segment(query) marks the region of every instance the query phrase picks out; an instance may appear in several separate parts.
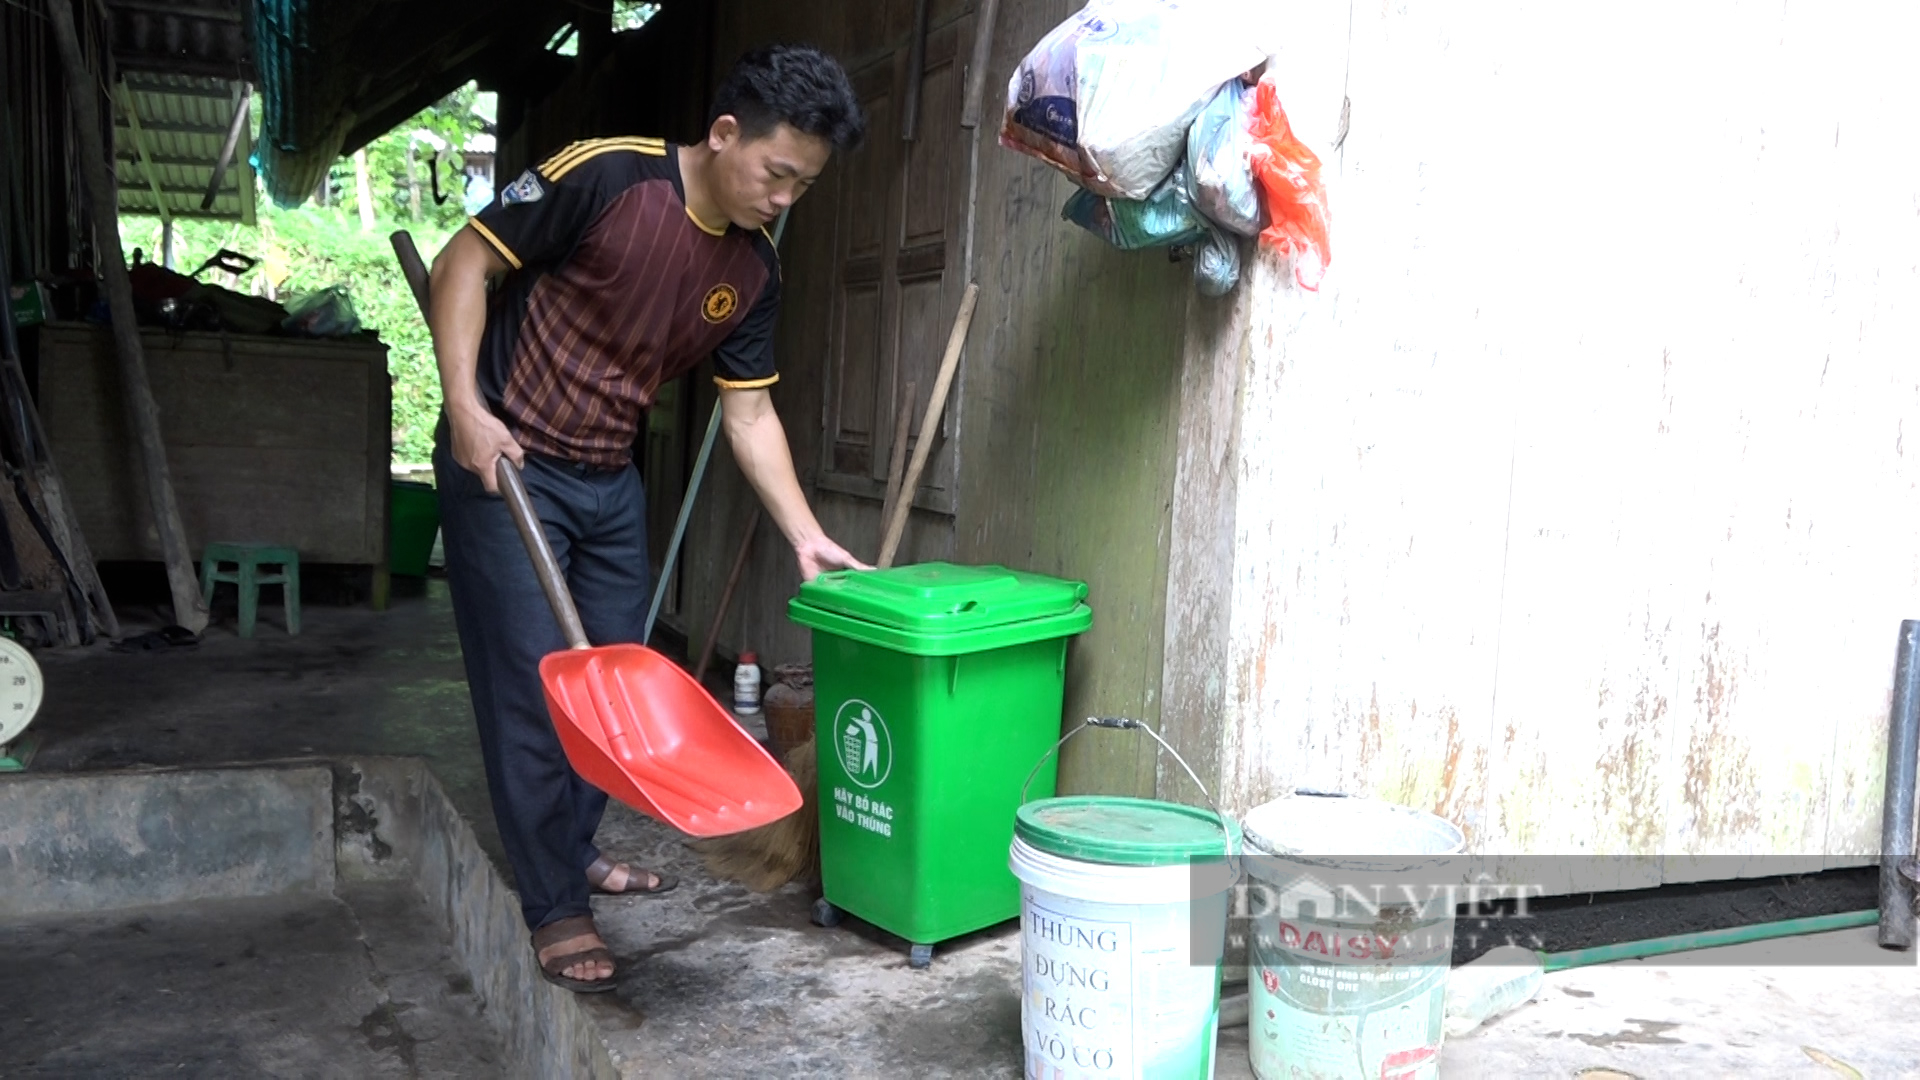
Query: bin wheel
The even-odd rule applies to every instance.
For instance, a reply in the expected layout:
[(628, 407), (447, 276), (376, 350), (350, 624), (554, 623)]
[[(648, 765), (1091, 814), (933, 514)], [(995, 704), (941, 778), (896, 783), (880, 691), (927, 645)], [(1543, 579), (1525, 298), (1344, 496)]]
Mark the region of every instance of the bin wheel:
[(839, 925), (844, 917), (844, 912), (824, 898), (820, 898), (814, 902), (811, 913), (811, 920), (814, 924), (826, 928), (831, 928)]
[(912, 944), (909, 951), (909, 967), (916, 970), (928, 968), (932, 962), (934, 946), (929, 944)]

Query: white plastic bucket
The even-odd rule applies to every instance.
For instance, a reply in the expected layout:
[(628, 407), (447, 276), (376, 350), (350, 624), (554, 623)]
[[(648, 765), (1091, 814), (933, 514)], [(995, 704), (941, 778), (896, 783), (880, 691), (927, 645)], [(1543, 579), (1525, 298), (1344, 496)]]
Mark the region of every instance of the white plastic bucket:
[(1263, 1080), (1434, 1080), (1438, 1077), (1455, 903), (1465, 878), (1464, 836), (1455, 825), (1431, 814), (1376, 800), (1297, 794), (1254, 808), (1244, 820), (1248, 906), (1254, 928), (1249, 947), (1250, 1053), (1253, 1072)]
[(1116, 865), (1060, 856), (1038, 849), (1016, 835), (1009, 864), (1022, 886), (1022, 1024), (1026, 1078), (1033, 1080), (1201, 1080), (1212, 1077), (1219, 1015), (1220, 968), (1232, 875), (1227, 864)]

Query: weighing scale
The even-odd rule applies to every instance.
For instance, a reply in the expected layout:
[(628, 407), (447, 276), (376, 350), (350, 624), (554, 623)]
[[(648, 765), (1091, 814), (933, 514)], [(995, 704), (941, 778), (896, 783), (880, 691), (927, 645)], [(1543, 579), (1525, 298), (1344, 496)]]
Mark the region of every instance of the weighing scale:
[(38, 744), (38, 737), (24, 734), (41, 704), (44, 686), (42, 673), (29, 651), (11, 639), (0, 635), (0, 772), (22, 771), (27, 767)]

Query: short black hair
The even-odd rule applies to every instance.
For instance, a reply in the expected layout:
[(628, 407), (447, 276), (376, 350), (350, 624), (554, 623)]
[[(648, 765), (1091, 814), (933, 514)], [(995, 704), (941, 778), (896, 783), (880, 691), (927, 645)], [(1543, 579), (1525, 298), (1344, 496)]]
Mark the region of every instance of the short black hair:
[(864, 139), (866, 120), (845, 70), (831, 57), (811, 46), (771, 45), (748, 52), (737, 61), (716, 92), (708, 121), (709, 128), (722, 115), (734, 116), (747, 140), (767, 136), (782, 122), (805, 134), (827, 140), (838, 152), (856, 148)]

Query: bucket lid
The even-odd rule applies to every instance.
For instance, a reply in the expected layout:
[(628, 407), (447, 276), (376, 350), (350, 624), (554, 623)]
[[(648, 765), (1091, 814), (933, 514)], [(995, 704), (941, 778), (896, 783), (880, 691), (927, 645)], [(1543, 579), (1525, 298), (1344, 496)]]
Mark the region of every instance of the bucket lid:
[(1285, 858), (1321, 861), (1391, 863), (1412, 866), (1444, 863), (1464, 851), (1465, 836), (1453, 822), (1421, 810), (1369, 798), (1299, 793), (1282, 797), (1249, 810), (1245, 816), (1245, 841), (1256, 851)]
[(1088, 594), (1087, 584), (1010, 570), (999, 566), (966, 566), (934, 562), (876, 571), (836, 571), (822, 574), (799, 588), (799, 604), (886, 627), (926, 635), (942, 635), (973, 631), (1072, 612)]
[(1076, 796), (1039, 800), (1020, 807), (1016, 814), (1015, 835), (1029, 846), (1052, 855), (1090, 862), (1131, 866), (1164, 866), (1195, 862), (1227, 861), (1230, 846), (1237, 854), (1241, 830), (1231, 818), (1226, 819), (1227, 832), (1222, 831), (1222, 819), (1209, 810), (1153, 800), (1104, 796)]

